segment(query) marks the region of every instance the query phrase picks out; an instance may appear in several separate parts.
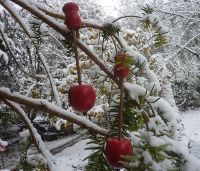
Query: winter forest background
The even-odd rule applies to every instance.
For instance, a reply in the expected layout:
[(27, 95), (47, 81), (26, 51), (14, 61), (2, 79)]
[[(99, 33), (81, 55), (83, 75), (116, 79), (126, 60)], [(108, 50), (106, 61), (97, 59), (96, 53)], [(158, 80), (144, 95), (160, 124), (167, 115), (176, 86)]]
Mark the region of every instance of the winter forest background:
[[(101, 1), (89, 0), (81, 0), (73, 1), (78, 4), (81, 21), (81, 27), (75, 32), (67, 28), (65, 15), (62, 9), (67, 0), (0, 0), (0, 170), (13, 170), (29, 171), (33, 170), (44, 171), (48, 170), (53, 171), (110, 171), (114, 170), (143, 171), (198, 171), (200, 167), (200, 129), (199, 125), (200, 115), (200, 0), (117, 0), (118, 6), (105, 7)], [(82, 84), (92, 85), (96, 94), (96, 101), (94, 107), (86, 112), (78, 111), (72, 107), (68, 96), (70, 87), (78, 84), (76, 53), (79, 58), (80, 69)], [(107, 140), (119, 136), (131, 141), (133, 152), (131, 156), (121, 156), (118, 169), (110, 163), (108, 151), (115, 150), (113, 145), (106, 149)], [(130, 75), (125, 78), (118, 77), (115, 71), (115, 67), (120, 65), (122, 53), (126, 64), (120, 70), (126, 68)], [(72, 94), (73, 98), (77, 99), (81, 97), (77, 94)]]

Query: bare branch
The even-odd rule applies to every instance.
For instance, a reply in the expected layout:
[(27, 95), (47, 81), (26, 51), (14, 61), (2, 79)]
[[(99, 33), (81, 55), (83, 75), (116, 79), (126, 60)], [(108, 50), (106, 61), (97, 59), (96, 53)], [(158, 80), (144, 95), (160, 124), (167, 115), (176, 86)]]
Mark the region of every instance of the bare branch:
[(142, 17), (134, 15), (130, 15), (126, 16), (122, 16), (112, 21), (112, 23), (114, 23), (121, 19), (128, 18), (142, 18)]

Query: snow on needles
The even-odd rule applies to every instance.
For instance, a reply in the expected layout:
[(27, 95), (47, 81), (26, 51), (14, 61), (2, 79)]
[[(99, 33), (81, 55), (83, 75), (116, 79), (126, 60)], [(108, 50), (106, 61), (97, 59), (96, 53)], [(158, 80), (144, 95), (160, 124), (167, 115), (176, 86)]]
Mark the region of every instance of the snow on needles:
[(153, 14), (147, 14), (149, 15), (145, 15), (142, 19), (144, 22), (144, 20), (148, 20), (152, 25), (156, 26), (157, 30), (156, 31), (160, 34), (165, 34), (170, 30), (165, 26), (164, 25), (160, 20), (161, 19), (157, 18), (159, 17)]
[(146, 57), (141, 54), (137, 51), (133, 50), (132, 48), (128, 46), (124, 39), (120, 36), (119, 38), (124, 48), (129, 55), (134, 58), (134, 61), (138, 62), (143, 66), (144, 72), (146, 75), (148, 79), (148, 83), (147, 88), (149, 90), (156, 90), (158, 93), (161, 89), (160, 85), (157, 75), (151, 70), (150, 70), (148, 61), (147, 61)]
[(169, 122), (172, 121), (174, 121), (179, 117), (178, 113), (176, 113), (170, 105), (169, 103), (168, 103), (163, 99), (156, 96), (149, 96), (149, 91), (142, 87), (138, 85), (131, 83), (125, 83), (124, 85), (125, 87), (129, 92), (130, 97), (134, 100), (138, 101), (139, 96), (146, 96), (146, 100), (151, 103), (152, 106), (156, 109), (160, 111), (162, 116)]

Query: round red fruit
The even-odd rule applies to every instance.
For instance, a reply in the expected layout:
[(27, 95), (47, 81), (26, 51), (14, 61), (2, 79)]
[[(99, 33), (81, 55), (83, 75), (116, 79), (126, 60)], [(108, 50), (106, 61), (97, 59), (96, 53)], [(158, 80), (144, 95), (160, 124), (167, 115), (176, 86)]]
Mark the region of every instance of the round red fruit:
[(118, 78), (127, 78), (130, 74), (130, 69), (128, 65), (122, 64), (115, 64), (113, 71), (114, 75)]
[(94, 106), (96, 98), (96, 94), (93, 87), (90, 85), (75, 85), (69, 89), (68, 96), (69, 104), (76, 110), (80, 112), (86, 112), (88, 111)]
[(68, 2), (67, 4), (66, 2), (62, 9), (65, 14), (73, 12), (78, 12), (79, 11), (79, 7), (76, 3), (72, 2)]
[(108, 164), (112, 166), (112, 167), (117, 169), (124, 168), (122, 163), (119, 162), (124, 160), (123, 159), (122, 156), (132, 156), (133, 154), (133, 148), (130, 140), (125, 138), (122, 138), (118, 139), (118, 137), (112, 137), (114, 138), (110, 138), (106, 141), (105, 150), (105, 154)]
[(63, 7), (63, 9), (62, 9), (65, 15), (65, 23), (70, 30), (77, 29), (79, 29), (81, 26), (81, 19), (78, 12), (79, 11), (79, 7), (76, 3), (72, 2), (68, 2), (70, 3), (66, 3)]

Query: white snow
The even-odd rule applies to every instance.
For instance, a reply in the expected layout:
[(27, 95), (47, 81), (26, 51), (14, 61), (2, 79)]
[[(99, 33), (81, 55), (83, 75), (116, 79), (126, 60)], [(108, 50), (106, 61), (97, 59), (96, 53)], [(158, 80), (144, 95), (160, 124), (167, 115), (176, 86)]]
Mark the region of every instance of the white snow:
[(199, 125), (200, 121), (200, 109), (196, 111), (189, 110), (191, 111), (184, 112), (182, 115), (182, 121), (184, 126), (185, 132), (185, 138), (189, 140), (190, 141), (196, 141), (200, 143), (200, 123)]
[[(2, 58), (6, 66), (8, 63), (9, 59), (7, 55), (6, 56), (6, 52), (5, 54), (0, 48), (0, 61)], [(0, 62), (0, 67), (2, 65)]]
[(19, 133), (20, 138), (27, 139), (29, 136), (30, 138), (30, 133), (28, 129), (25, 130)]
[(0, 145), (5, 147), (8, 146), (8, 142), (6, 141), (2, 141), (4, 140), (0, 139)]
[(140, 65), (143, 66), (144, 73), (145, 73), (148, 80), (148, 85), (146, 86), (150, 92), (152, 90), (158, 92), (161, 90), (160, 84), (157, 76), (151, 69), (150, 71), (149, 64), (147, 58), (138, 51), (135, 51), (134, 49), (127, 45), (127, 44), (123, 38), (121, 37), (123, 36), (119, 36), (119, 39), (122, 44), (123, 47), (126, 51), (133, 59), (134, 61), (139, 62)]
[(124, 85), (125, 87), (129, 92), (130, 97), (134, 100), (138, 101), (138, 97), (141, 96), (146, 96), (144, 95), (148, 96), (149, 95), (149, 91), (142, 87), (136, 84), (126, 83)]
[(159, 18), (159, 17), (153, 14), (147, 14), (149, 15), (145, 15), (142, 20), (147, 20), (152, 24), (155, 26), (156, 26), (157, 30), (158, 33), (163, 34), (167, 33), (169, 29), (165, 26), (164, 25)]
[(57, 170), (62, 171), (68, 171), (79, 170), (83, 170), (84, 165), (88, 164), (87, 163), (87, 160), (85, 161), (82, 160), (87, 157), (91, 152), (91, 151), (83, 149), (87, 147), (86, 142), (87, 144), (88, 140), (89, 139), (80, 141), (73, 146), (66, 149), (57, 155), (56, 156), (56, 160)]
[(59, 96), (59, 92), (58, 94), (57, 87), (55, 85), (54, 80), (53, 80), (51, 75), (49, 69), (48, 65), (44, 56), (40, 51), (39, 53), (38, 53), (41, 60), (43, 64), (48, 75), (49, 79), (51, 83), (51, 86), (53, 91), (54, 97), (56, 101), (56, 104), (60, 107), (61, 106), (61, 102)]

